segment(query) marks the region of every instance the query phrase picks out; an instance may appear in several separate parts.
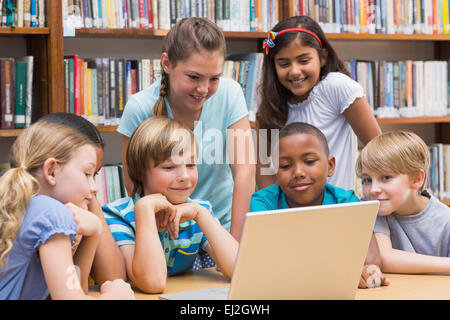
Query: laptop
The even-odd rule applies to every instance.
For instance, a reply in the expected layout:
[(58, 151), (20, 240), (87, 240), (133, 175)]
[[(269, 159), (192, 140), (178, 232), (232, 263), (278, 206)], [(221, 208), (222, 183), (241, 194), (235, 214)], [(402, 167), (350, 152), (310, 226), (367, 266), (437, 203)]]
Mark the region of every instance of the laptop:
[(191, 300), (202, 300), (243, 299), (247, 300), (284, 299), (354, 299), (368, 248), (379, 206), (379, 201), (366, 201), (362, 202), (284, 209), (270, 211), (246, 213), (243, 232), (230, 286), (160, 295), (160, 299)]

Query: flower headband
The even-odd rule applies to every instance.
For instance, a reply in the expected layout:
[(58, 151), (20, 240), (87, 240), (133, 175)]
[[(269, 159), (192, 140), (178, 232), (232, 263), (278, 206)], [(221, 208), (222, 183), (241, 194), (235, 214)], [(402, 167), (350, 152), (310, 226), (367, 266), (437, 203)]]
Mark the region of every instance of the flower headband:
[(270, 53), (269, 52), (269, 48), (273, 48), (275, 45), (274, 41), (277, 36), (282, 34), (284, 33), (296, 31), (299, 32), (304, 32), (309, 34), (316, 38), (316, 39), (319, 43), (319, 44), (322, 49), (322, 45), (321, 41), (317, 35), (311, 31), (303, 28), (288, 28), (278, 32), (272, 31), (269, 32), (267, 37), (263, 42), (263, 50), (264, 48), (266, 54)]

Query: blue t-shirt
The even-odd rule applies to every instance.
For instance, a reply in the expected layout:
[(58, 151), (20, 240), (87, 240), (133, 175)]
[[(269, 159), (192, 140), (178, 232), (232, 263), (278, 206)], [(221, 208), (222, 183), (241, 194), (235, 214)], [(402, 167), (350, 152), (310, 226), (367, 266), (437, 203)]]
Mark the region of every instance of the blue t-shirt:
[(38, 252), (38, 246), (44, 243), (56, 234), (63, 234), (70, 237), (73, 245), (75, 241), (77, 226), (74, 220), (72, 212), (60, 202), (50, 197), (42, 195), (38, 195), (31, 198), (22, 224), (18, 234), (15, 239), (13, 246), (6, 259), (6, 268), (0, 268), (0, 300), (10, 299), (15, 300), (21, 299), (30, 300), (46, 299), (49, 293)]
[[(217, 92), (204, 103), (200, 117), (193, 130), (199, 147), (199, 156), (197, 161), (198, 175), (197, 185), (191, 196), (192, 198), (208, 200), (212, 205), (216, 215), (223, 227), (230, 231), (231, 221), (232, 198), (234, 183), (229, 163), (225, 160), (227, 156), (227, 150), (225, 142), (228, 127), (247, 116), (248, 112), (244, 95), (241, 87), (236, 81), (226, 78), (220, 78), (219, 86)], [(159, 96), (161, 82), (159, 78), (150, 87), (131, 96), (126, 105), (117, 132), (129, 137), (140, 123), (152, 116), (152, 109)], [(174, 118), (167, 99), (165, 99), (168, 110), (168, 117)]]
[[(278, 185), (274, 184), (266, 188), (259, 190), (252, 195), (250, 206), (250, 211), (252, 212), (273, 210), (290, 208), (287, 202), (285, 194)], [(334, 186), (327, 183), (325, 186), (324, 197), (322, 205), (343, 203), (356, 202), (360, 201), (356, 195), (355, 195), (353, 190), (346, 190)]]
[[(208, 241), (197, 223), (193, 219), (179, 224), (179, 235), (175, 240), (170, 239), (167, 229), (158, 233), (165, 256), (169, 276), (181, 273), (191, 269), (194, 263), (200, 248), (204, 249), (208, 245)], [(130, 197), (125, 197), (103, 206), (102, 209), (107, 223), (118, 246), (127, 245), (135, 245), (135, 233), (136, 229), (135, 220), (134, 207), (137, 200)], [(188, 199), (187, 202), (197, 203), (208, 209), (212, 216), (214, 216), (211, 206), (209, 202), (195, 199)]]

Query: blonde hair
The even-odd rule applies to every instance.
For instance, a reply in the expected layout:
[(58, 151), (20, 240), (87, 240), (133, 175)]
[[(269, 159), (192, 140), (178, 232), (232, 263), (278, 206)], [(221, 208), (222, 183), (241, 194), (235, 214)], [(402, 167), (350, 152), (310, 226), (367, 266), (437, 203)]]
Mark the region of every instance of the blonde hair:
[(74, 129), (60, 124), (45, 122), (38, 122), (23, 131), (13, 144), (10, 153), (10, 161), (11, 169), (7, 170), (0, 179), (0, 267), (6, 266), (5, 257), (12, 248), (13, 244), (21, 225), (30, 199), (40, 191), (40, 185), (38, 181), (35, 177), (36, 172), (44, 163), (48, 158), (55, 158), (58, 163), (63, 164), (67, 163), (71, 158), (74, 151), (85, 144), (95, 145), (87, 137)]
[(356, 174), (361, 178), (363, 167), (380, 174), (388, 172), (399, 174), (406, 174), (413, 179), (420, 173), (420, 170), (424, 170), (425, 176), (424, 182), (418, 192), (422, 192), (426, 185), (430, 161), (430, 155), (428, 147), (422, 139), (417, 135), (408, 131), (391, 131), (383, 134), (371, 140), (361, 151), (356, 163)]
[[(176, 23), (170, 30), (163, 40), (162, 48), (162, 52), (167, 54), (170, 62), (175, 66), (179, 61), (183, 61), (189, 58), (193, 52), (200, 52), (201, 50), (212, 51), (221, 51), (225, 57), (226, 51), (226, 42), (223, 33), (216, 24), (205, 18), (191, 17), (193, 18), (185, 18)], [(169, 76), (161, 67), (161, 79), (160, 96), (153, 108), (152, 113), (155, 116), (168, 116), (167, 109), (164, 98), (169, 92)]]
[(133, 133), (130, 139), (126, 153), (127, 168), (128, 174), (133, 183), (133, 188), (132, 195), (138, 194), (144, 196), (143, 180), (147, 170), (150, 166), (150, 164), (154, 167), (167, 160), (173, 155), (178, 155), (182, 154), (184, 150), (194, 149), (195, 139), (193, 132), (183, 124), (175, 120), (165, 117), (151, 117), (140, 124)]

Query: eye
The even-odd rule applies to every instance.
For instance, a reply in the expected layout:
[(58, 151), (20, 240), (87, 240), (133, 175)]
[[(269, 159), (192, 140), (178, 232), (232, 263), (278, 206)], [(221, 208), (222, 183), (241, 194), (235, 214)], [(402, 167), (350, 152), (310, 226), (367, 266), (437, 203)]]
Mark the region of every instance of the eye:
[(198, 76), (194, 75), (188, 75), (188, 77), (194, 80), (198, 80), (200, 78)]
[(211, 81), (215, 81), (213, 82), (219, 81), (220, 78), (218, 77), (215, 77), (211, 78)]
[(171, 170), (175, 167), (172, 165), (166, 165), (161, 167), (165, 170)]
[(372, 179), (367, 177), (365, 177), (361, 179), (361, 181), (362, 185), (366, 185), (371, 183), (372, 181)]
[(390, 176), (386, 175), (382, 177), (382, 180), (384, 181), (388, 181), (393, 178), (392, 177), (392, 176)]
[(196, 166), (196, 164), (195, 163), (191, 163), (186, 165), (188, 168), (195, 168)]
[(305, 164), (309, 165), (313, 165), (319, 160), (315, 159), (307, 159), (303, 162), (305, 162)]
[(290, 168), (291, 166), (291, 164), (287, 163), (283, 163), (285, 164), (279, 164), (279, 168), (282, 169), (284, 169), (285, 170)]

